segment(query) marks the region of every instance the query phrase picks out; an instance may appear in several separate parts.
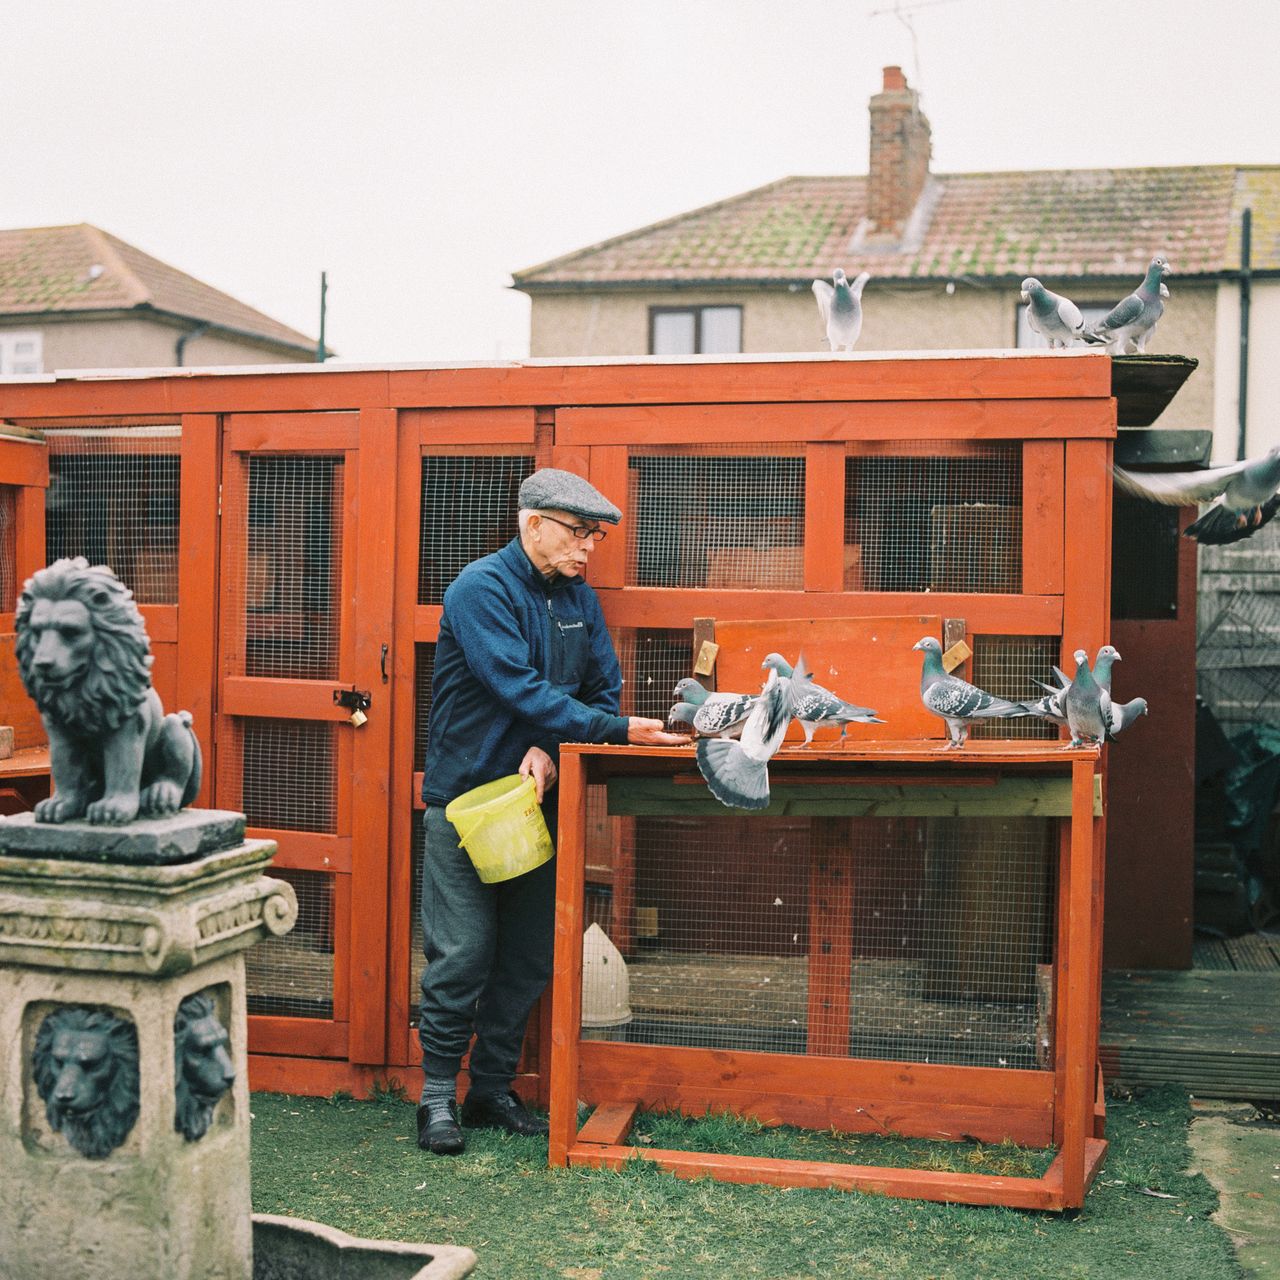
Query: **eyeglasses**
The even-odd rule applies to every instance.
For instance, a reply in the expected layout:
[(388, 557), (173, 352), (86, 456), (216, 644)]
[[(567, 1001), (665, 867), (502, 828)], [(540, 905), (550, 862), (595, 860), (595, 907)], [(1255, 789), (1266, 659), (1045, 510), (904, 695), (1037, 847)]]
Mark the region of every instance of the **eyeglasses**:
[(608, 531), (599, 527), (591, 527), (584, 524), (578, 525), (572, 525), (557, 518), (541, 512), (543, 520), (549, 520), (567, 529), (580, 541), (592, 540), (598, 543), (606, 537)]

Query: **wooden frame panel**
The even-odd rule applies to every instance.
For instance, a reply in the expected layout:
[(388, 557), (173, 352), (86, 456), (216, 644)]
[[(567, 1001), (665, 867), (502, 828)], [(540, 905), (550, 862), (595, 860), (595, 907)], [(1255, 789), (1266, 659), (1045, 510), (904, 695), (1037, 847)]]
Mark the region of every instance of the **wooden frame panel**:
[[(1097, 1062), (1096, 1014), (1098, 897), (1101, 847), (1093, 800), (1098, 753), (1049, 744), (988, 741), (947, 757), (947, 772), (1000, 763), (1042, 779), (1069, 773), (1071, 804), (1060, 860), (1060, 934), (1055, 962), (1061, 991), (1056, 1069), (1047, 1072), (875, 1061), (823, 1054), (847, 1042), (847, 1011), (821, 1003), (823, 984), (814, 984), (811, 960), (809, 1053), (800, 1056), (580, 1040), (587, 783), (604, 781), (616, 772), (658, 779), (691, 772), (690, 751), (566, 745), (562, 750), (551, 1071), (549, 1159), (553, 1165), (616, 1166), (635, 1157), (652, 1159), (675, 1174), (789, 1186), (852, 1187), (928, 1199), (1055, 1209), (1080, 1206), (1107, 1146), (1095, 1133)], [(774, 1161), (619, 1146), (626, 1118), (636, 1104), (696, 1113), (711, 1106), (762, 1120), (857, 1132), (892, 1130), (905, 1136), (953, 1137), (957, 1134), (1043, 1146), (1058, 1137), (1061, 1149), (1044, 1177), (1023, 1179), (796, 1161)], [(818, 876), (811, 886), (810, 917), (818, 923), (817, 938), (841, 934), (854, 889), (830, 856), (841, 847), (839, 819), (818, 819)], [(852, 759), (869, 765), (892, 758), (918, 765), (937, 761), (939, 750), (920, 743), (866, 743), (847, 751), (800, 749), (779, 753), (793, 783)], [(579, 1131), (577, 1115), (579, 1097), (608, 1106), (599, 1123)], [(843, 972), (846, 958), (835, 948), (825, 964), (831, 973)], [(856, 774), (864, 786), (876, 786), (877, 773)], [(882, 784), (894, 788), (902, 781), (888, 776)]]

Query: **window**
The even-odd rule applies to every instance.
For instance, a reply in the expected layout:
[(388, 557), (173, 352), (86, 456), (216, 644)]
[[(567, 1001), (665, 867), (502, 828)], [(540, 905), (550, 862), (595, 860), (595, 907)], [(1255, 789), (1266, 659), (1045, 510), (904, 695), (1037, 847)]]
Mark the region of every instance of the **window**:
[[(1020, 349), (1048, 349), (1048, 343), (1042, 336), (1032, 331), (1027, 321), (1026, 304), (1021, 304), (1017, 307), (1016, 318), (1016, 347)], [(1095, 325), (1109, 313), (1114, 303), (1100, 304), (1076, 303), (1084, 319), (1086, 327)]]
[(10, 375), (19, 376), (43, 373), (42, 334), (37, 331), (0, 331), (0, 375)]
[(741, 353), (742, 306), (650, 307), (649, 353), (656, 355), (731, 354)]

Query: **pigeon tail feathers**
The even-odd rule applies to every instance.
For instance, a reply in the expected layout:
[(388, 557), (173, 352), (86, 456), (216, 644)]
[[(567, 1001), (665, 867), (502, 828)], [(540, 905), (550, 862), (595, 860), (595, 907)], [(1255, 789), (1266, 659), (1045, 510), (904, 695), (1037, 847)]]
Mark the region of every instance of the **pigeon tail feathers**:
[(698, 742), (696, 750), (697, 765), (710, 790), (717, 800), (729, 807), (748, 809), (762, 809), (769, 804), (769, 784), (767, 762), (753, 759), (745, 753), (740, 743), (723, 739), (703, 739)]

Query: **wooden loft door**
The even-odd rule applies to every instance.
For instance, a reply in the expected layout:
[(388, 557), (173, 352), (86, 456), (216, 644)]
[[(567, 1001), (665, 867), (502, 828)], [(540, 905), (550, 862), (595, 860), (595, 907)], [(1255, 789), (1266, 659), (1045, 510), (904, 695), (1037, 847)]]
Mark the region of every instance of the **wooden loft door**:
[(246, 812), (250, 833), (276, 840), (279, 850), (272, 872), (292, 882), (300, 905), (293, 932), (254, 949), (248, 960), (250, 1050), (257, 1055), (340, 1059), (359, 1064), (382, 1064), (385, 1050), (387, 829), (391, 699), (385, 677), (390, 636), (394, 527), (379, 477), (394, 473), (394, 414), (376, 409), (357, 413), (236, 414), (227, 418), (223, 445), (214, 805)]

